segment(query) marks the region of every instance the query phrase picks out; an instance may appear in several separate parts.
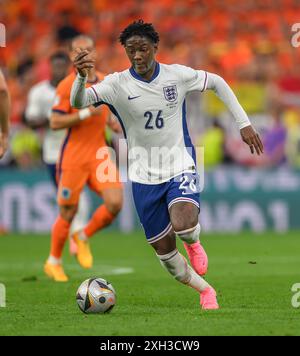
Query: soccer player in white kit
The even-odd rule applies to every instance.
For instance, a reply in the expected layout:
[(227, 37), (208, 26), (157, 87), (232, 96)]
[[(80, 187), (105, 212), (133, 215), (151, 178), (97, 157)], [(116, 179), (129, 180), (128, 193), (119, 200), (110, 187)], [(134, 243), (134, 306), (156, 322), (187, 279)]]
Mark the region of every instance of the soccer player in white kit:
[(49, 128), (49, 119), (52, 111), (52, 107), (54, 103), (56, 94), (56, 88), (59, 82), (67, 76), (70, 65), (70, 60), (67, 54), (63, 52), (56, 52), (49, 58), (50, 68), (50, 79), (39, 82), (31, 88), (28, 94), (28, 99), (25, 114), (26, 121), (30, 127), (34, 129), (47, 128), (43, 142), (43, 160), (49, 171), (52, 181), (56, 186), (56, 165), (60, 152), (61, 145), (65, 136), (65, 130), (54, 131)]
[[(120, 121), (128, 144), (129, 177), (133, 183), (133, 195), (137, 211), (148, 241), (155, 250), (158, 258), (162, 264), (176, 280), (193, 288), (200, 293), (200, 304), (203, 309), (219, 309), (215, 290), (201, 277), (207, 270), (207, 257), (199, 241), (200, 228), (198, 217), (200, 209), (199, 200), (199, 182), (196, 169), (195, 152), (187, 130), (185, 100), (188, 93), (195, 90), (202, 92), (209, 89), (213, 90), (227, 106), (237, 122), (242, 138), (250, 147), (251, 152), (259, 154), (263, 153), (263, 147), (259, 136), (253, 128), (246, 114), (238, 102), (235, 95), (223, 79), (218, 75), (180, 65), (167, 65), (156, 62), (155, 57), (158, 46), (159, 36), (152, 25), (139, 20), (129, 25), (120, 35), (120, 40), (132, 65), (130, 69), (109, 75), (100, 83), (86, 89), (87, 71), (95, 65), (86, 52), (79, 49), (74, 64), (78, 71), (77, 77), (73, 84), (71, 96), (71, 105), (79, 109), (91, 105), (107, 104)], [(193, 267), (192, 269), (176, 247), (176, 235), (183, 241)], [(158, 159), (157, 154), (163, 152)]]

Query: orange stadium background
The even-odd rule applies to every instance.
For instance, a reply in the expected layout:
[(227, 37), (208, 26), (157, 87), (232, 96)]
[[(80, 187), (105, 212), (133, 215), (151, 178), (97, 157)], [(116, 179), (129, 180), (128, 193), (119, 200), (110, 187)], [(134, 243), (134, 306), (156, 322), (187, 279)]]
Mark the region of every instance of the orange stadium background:
[[(17, 1), (1, 0), (0, 5), (0, 22), (6, 27), (6, 47), (0, 48), (0, 66), (7, 79), (12, 101), (10, 150), (0, 163), (0, 224), (3, 235), (7, 230), (26, 231), (49, 231), (55, 215), (55, 208), (46, 203), (54, 193), (48, 185), (41, 157), (43, 130), (34, 131), (27, 127), (24, 118), (28, 92), (33, 85), (50, 77), (48, 57), (58, 49), (67, 50), (70, 39), (80, 32), (94, 37), (99, 56), (97, 66), (104, 74), (126, 69), (129, 65), (123, 48), (118, 42), (119, 33), (130, 22), (140, 18), (153, 23), (160, 35), (158, 60), (164, 63), (178, 63), (220, 74), (231, 85), (239, 100), (265, 141), (265, 154), (262, 158), (252, 157), (241, 141), (234, 122), (221, 102), (212, 93), (192, 94), (189, 98), (189, 128), (195, 144), (205, 146), (205, 165), (207, 176), (203, 197), (204, 228), (212, 231), (225, 230), (236, 231), (246, 228), (257, 231), (271, 229), (282, 231), (300, 227), (295, 211), (300, 198), (300, 36), (300, 2), (291, 0), (222, 1), (172, 0), (141, 1), (137, 0), (87, 0), (83, 2), (72, 0), (21, 0)], [(118, 223), (125, 232), (137, 227), (132, 205), (130, 200), (126, 205)], [(44, 223), (33, 220), (40, 205), (29, 200), (33, 193), (39, 195), (39, 189), (44, 193)], [(117, 142), (118, 136), (112, 136), (112, 142)], [(89, 198), (92, 206), (94, 198)], [(24, 207), (28, 208), (24, 216)]]

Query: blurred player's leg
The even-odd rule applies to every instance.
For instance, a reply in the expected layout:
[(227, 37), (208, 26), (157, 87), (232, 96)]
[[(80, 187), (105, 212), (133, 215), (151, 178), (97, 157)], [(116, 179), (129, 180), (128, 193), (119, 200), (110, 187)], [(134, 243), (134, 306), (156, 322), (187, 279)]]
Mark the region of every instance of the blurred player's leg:
[(51, 237), (51, 243), (50, 254), (48, 259), (44, 267), (44, 271), (48, 276), (56, 281), (64, 282), (68, 280), (68, 277), (66, 276), (62, 267), (62, 261), (61, 259), (64, 246), (67, 239), (68, 239), (71, 222), (76, 212), (76, 206), (63, 206), (59, 208), (61, 209), (60, 214), (57, 218), (52, 228)]
[(99, 206), (86, 226), (83, 230), (83, 239), (91, 238), (96, 232), (102, 229), (112, 223), (113, 220), (115, 219), (116, 215), (112, 214), (105, 204)]
[(87, 225), (84, 230), (85, 235), (89, 238), (98, 231), (111, 224), (118, 214), (122, 207), (123, 199), (123, 195), (122, 188), (109, 188), (102, 191), (101, 193), (103, 200), (104, 204), (99, 207), (95, 212), (92, 218)]
[(202, 278), (189, 266), (186, 260), (179, 252), (176, 247), (175, 239), (175, 235), (173, 231), (170, 231), (165, 237), (158, 241), (152, 244), (160, 261), (162, 265), (175, 279), (181, 283), (185, 284), (196, 290), (200, 295), (200, 304), (202, 308), (206, 310), (219, 308), (216, 297), (216, 293), (214, 289)]
[(72, 222), (70, 230), (70, 237), (69, 241), (70, 253), (72, 255), (76, 255), (78, 251), (77, 246), (72, 237), (72, 235), (76, 232), (81, 230), (86, 226), (88, 222), (89, 210), (89, 205), (88, 198), (85, 192), (83, 191), (80, 196), (78, 208), (78, 210)]
[(83, 268), (91, 268), (93, 263), (93, 259), (88, 240), (91, 237), (98, 231), (102, 229), (113, 221), (115, 217), (107, 208), (106, 205), (101, 205), (94, 213), (92, 217), (85, 228), (76, 232), (72, 235), (72, 239), (77, 247), (77, 251), (76, 255), (79, 263)]
[[(82, 200), (81, 197), (79, 201), (78, 212), (72, 222), (70, 230), (71, 233), (78, 230), (83, 227), (86, 223), (88, 219), (87, 217), (88, 211), (87, 213), (86, 203), (84, 197)], [(57, 180), (58, 179), (57, 164), (53, 163), (46, 163), (47, 168), (52, 181), (57, 191), (58, 187)], [(70, 254), (72, 255), (76, 254), (77, 250), (77, 246), (76, 245), (70, 237)]]
[[(80, 230), (72, 235), (72, 237), (78, 248), (77, 255), (77, 259), (80, 265), (84, 268), (92, 268), (93, 259), (89, 245), (89, 238), (93, 236), (96, 232), (101, 230), (112, 223), (118, 214), (122, 207), (123, 201), (123, 191), (121, 183), (119, 181), (115, 181), (101, 184), (97, 179), (96, 174), (96, 167), (91, 166), (91, 174), (88, 182), (91, 189), (92, 189), (102, 197), (103, 203), (94, 213), (92, 217), (84, 229)], [(116, 177), (118, 176), (116, 168), (114, 167), (116, 171)]]
[(105, 227), (111, 224), (116, 217), (121, 208), (122, 204), (122, 190), (116, 190), (104, 191), (102, 195), (104, 200), (104, 204), (99, 207), (94, 213), (92, 217), (88, 223), (85, 228), (73, 234), (73, 239), (76, 244), (78, 249), (77, 253), (77, 257), (78, 261), (83, 268), (91, 268), (92, 266), (93, 260), (89, 245), (88, 239), (93, 236), (96, 232), (101, 230)]
[(71, 233), (83, 229), (87, 224), (89, 220), (89, 203), (88, 199), (87, 194), (83, 191), (80, 196), (77, 213), (76, 214), (72, 222), (71, 227)]
[[(61, 241), (63, 241), (63, 247), (69, 235), (71, 225), (77, 213), (78, 206), (80, 199), (81, 193), (88, 179), (88, 172), (82, 169), (77, 170), (64, 170), (60, 171), (59, 178), (59, 184), (57, 198), (58, 203), (60, 207), (61, 215), (63, 219), (69, 222), (69, 226), (67, 231), (59, 231), (59, 225), (57, 228), (57, 233), (61, 235)], [(55, 230), (51, 240), (54, 245), (56, 243), (55, 234), (56, 230)]]

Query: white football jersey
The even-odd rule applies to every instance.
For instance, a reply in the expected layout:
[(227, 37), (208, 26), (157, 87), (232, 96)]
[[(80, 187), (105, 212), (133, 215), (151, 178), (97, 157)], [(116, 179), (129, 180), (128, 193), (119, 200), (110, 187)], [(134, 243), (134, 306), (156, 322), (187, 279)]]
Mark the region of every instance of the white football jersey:
[[(33, 122), (41, 119), (46, 118), (50, 119), (51, 111), (55, 100), (56, 94), (56, 88), (51, 85), (50, 81), (46, 80), (35, 85), (30, 89), (28, 97), (28, 103), (26, 109), (25, 114), (27, 121)], [(65, 136), (65, 130), (54, 131), (49, 128), (46, 133), (43, 143), (43, 159), (45, 163), (50, 164), (55, 164), (59, 157), (60, 152), (60, 148)]]
[(105, 103), (109, 105), (112, 111), (120, 120), (128, 145), (129, 178), (133, 181), (146, 184), (156, 184), (164, 182), (184, 172), (194, 172), (196, 167), (194, 149), (187, 129), (185, 101), (187, 93), (196, 90), (205, 91), (207, 83), (207, 73), (201, 70), (197, 70), (181, 65), (168, 65), (157, 63), (156, 68), (151, 80), (146, 81), (142, 78), (131, 68), (122, 72), (109, 75), (101, 82), (86, 90), (89, 103)]

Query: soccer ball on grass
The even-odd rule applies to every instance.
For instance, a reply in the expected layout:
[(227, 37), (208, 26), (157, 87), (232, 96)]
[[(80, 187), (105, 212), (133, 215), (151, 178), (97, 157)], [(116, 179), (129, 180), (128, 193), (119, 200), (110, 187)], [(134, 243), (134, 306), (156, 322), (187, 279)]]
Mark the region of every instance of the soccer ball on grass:
[(105, 280), (101, 278), (91, 278), (84, 281), (79, 287), (76, 294), (76, 299), (79, 307), (82, 312), (89, 314), (96, 314), (110, 312), (114, 306), (116, 302), (116, 295), (115, 291), (113, 287), (110, 283)]

